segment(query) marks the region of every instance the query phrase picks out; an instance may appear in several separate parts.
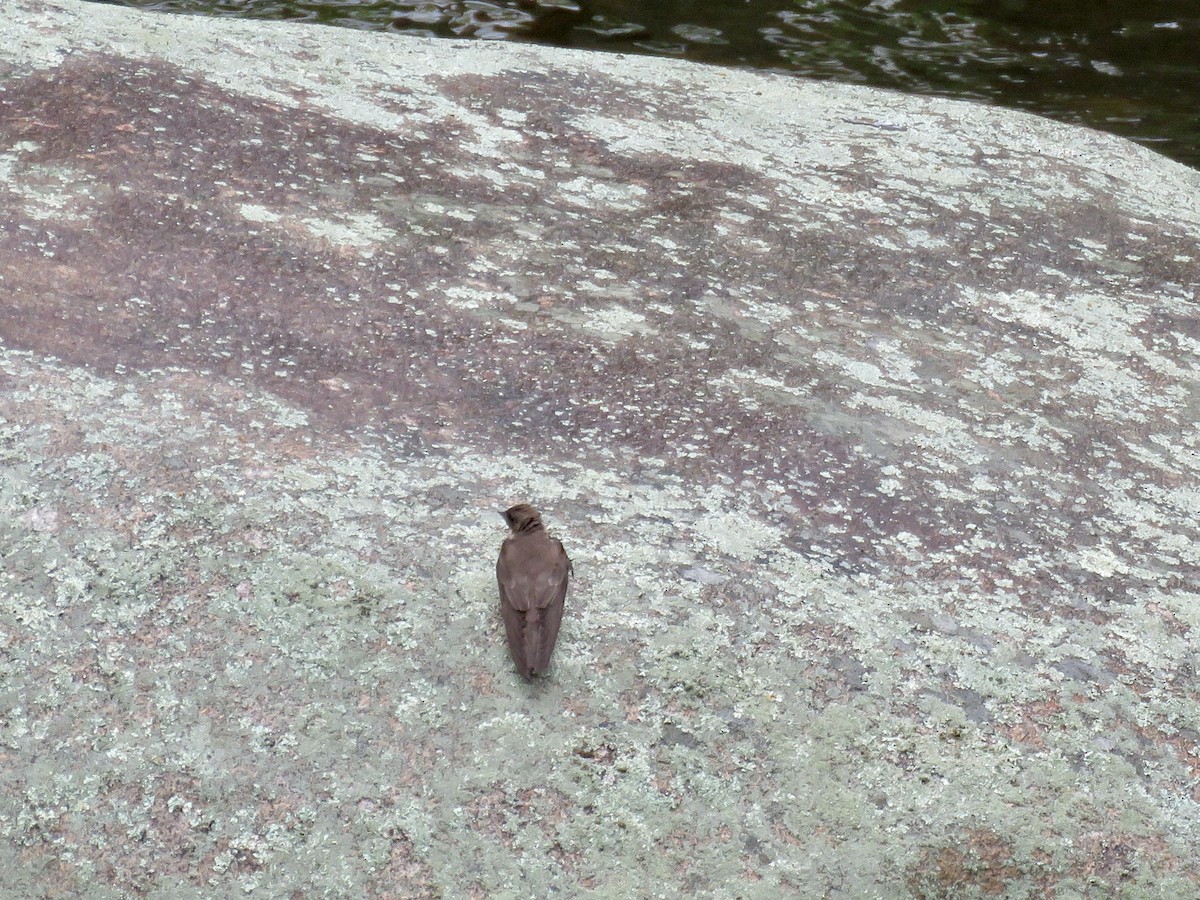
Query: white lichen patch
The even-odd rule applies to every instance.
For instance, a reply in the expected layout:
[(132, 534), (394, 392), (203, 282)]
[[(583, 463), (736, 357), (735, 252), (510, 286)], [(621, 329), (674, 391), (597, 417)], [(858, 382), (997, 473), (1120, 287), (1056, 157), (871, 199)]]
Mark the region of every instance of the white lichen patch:
[(921, 378), (918, 372), (919, 362), (904, 350), (904, 346), (899, 340), (882, 337), (870, 342), (870, 347), (877, 355), (877, 363), (882, 371), (893, 384), (899, 386), (916, 382)]
[(622, 305), (612, 304), (601, 307), (584, 307), (579, 313), (570, 315), (569, 320), (606, 340), (615, 340), (636, 334), (641, 335), (654, 335), (658, 331), (647, 322), (645, 316)]
[(1110, 548), (1103, 546), (1094, 546), (1081, 549), (1077, 556), (1078, 564), (1084, 569), (1102, 577), (1108, 578), (1128, 572), (1128, 567)]
[(760, 370), (744, 368), (730, 369), (712, 383), (712, 387), (719, 392), (729, 392), (737, 396), (740, 403), (750, 409), (758, 409), (761, 402), (791, 404), (797, 403), (808, 394), (803, 386), (789, 384)]
[(352, 247), (362, 251), (373, 250), (380, 244), (397, 238), (396, 233), (388, 227), (376, 216), (368, 212), (347, 213), (335, 219), (329, 218), (305, 217), (301, 223), (313, 237), (326, 241), (336, 246)]
[(258, 204), (241, 204), (238, 209), (243, 217), (249, 221), (268, 224), (272, 224), (278, 222), (283, 218), (283, 214), (274, 211)]
[(88, 218), (92, 192), (91, 179), (85, 169), (61, 164), (54, 165), (32, 164), (24, 156), (38, 149), (38, 144), (28, 141), (13, 144), (9, 152), (0, 152), (0, 183), (17, 197), (23, 214), (33, 220), (75, 222)]
[(741, 302), (745, 315), (767, 325), (775, 326), (793, 319), (795, 314), (792, 308), (784, 304), (766, 301), (757, 301), (743, 298)]
[(941, 249), (948, 246), (948, 242), (943, 238), (932, 235), (925, 229), (910, 229), (905, 232), (906, 239), (911, 246), (918, 248), (929, 250)]
[(846, 356), (833, 350), (819, 350), (813, 355), (816, 360), (841, 369), (848, 376), (857, 382), (871, 386), (883, 386), (886, 382), (879, 367), (869, 362)]
[(962, 291), (963, 300), (979, 308), (985, 309), (1004, 321), (1010, 321), (1057, 336), (1067, 345), (1077, 350), (1124, 355), (1145, 355), (1148, 349), (1143, 339), (1132, 330), (1145, 320), (1148, 308), (1128, 297), (1116, 298), (1100, 294), (1068, 292), (1052, 299), (1026, 291), (981, 294), (970, 287)]
[(52, 627), (57, 613), (39, 598), (33, 598), (10, 592), (4, 588), (3, 581), (0, 582), (0, 621), (41, 631)]
[(494, 309), (508, 307), (518, 302), (519, 298), (507, 292), (490, 290), (462, 285), (458, 285), (445, 288), (442, 292), (442, 298), (448, 305), (464, 310)]
[(476, 214), (470, 210), (430, 200), (422, 203), (421, 207), (424, 212), (440, 217), (445, 217), (462, 222), (472, 222), (476, 220)]
[(778, 529), (759, 521), (744, 513), (723, 511), (718, 514), (708, 515), (696, 521), (692, 527), (703, 542), (719, 552), (740, 560), (750, 560), (779, 543), (780, 537)]
[(1019, 380), (1022, 376), (1018, 370), (1023, 366), (1023, 361), (1015, 352), (1006, 349), (984, 357), (979, 363), (978, 367), (966, 373), (965, 377), (987, 389), (995, 389), (1002, 388)]
[(850, 408), (866, 407), (918, 427), (923, 432), (907, 438), (905, 442), (923, 448), (922, 458), (943, 471), (958, 473), (961, 468), (982, 462), (984, 458), (979, 449), (978, 439), (964, 422), (914, 402), (908, 402), (892, 396), (874, 396), (857, 393), (846, 402)]
[(560, 195), (568, 202), (575, 205), (590, 207), (604, 207), (626, 211), (633, 211), (639, 209), (647, 192), (641, 186), (624, 184), (616, 181), (604, 182), (581, 176), (560, 184), (558, 188)]

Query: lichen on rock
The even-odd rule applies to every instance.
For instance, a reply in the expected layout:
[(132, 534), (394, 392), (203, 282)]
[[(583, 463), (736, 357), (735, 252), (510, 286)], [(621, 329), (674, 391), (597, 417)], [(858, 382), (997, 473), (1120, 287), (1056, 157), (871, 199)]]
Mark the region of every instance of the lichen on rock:
[[(1195, 629), (1200, 626), (1200, 382), (1200, 175), (1122, 140), (1005, 110), (660, 60), (383, 36), (311, 27), (167, 17), (63, 0), (22, 0), (0, 25), (0, 458), (1, 892), (6, 895), (521, 896), (1192, 896), (1200, 883)], [(497, 509), (524, 499), (545, 509), (577, 566), (551, 675), (528, 687), (511, 671), (496, 610)]]

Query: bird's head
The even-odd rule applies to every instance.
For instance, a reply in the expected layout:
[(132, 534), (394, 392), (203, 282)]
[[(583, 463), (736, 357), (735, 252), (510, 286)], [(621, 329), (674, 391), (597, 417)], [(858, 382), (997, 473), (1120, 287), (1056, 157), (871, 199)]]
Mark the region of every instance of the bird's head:
[(532, 531), (543, 527), (540, 514), (537, 509), (530, 505), (522, 503), (512, 506), (502, 513), (511, 531), (515, 534), (528, 531)]

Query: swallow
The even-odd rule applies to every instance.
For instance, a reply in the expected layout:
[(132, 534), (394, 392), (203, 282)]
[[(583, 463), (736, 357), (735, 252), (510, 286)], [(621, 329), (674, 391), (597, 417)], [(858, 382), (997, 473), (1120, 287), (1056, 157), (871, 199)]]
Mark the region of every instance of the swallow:
[(496, 569), (500, 598), (500, 610), (505, 626), (510, 652), (519, 672), (526, 680), (547, 670), (560, 627), (569, 577), (573, 576), (573, 566), (560, 541), (548, 535), (538, 510), (527, 504), (518, 504), (502, 512), (511, 533), (502, 543)]

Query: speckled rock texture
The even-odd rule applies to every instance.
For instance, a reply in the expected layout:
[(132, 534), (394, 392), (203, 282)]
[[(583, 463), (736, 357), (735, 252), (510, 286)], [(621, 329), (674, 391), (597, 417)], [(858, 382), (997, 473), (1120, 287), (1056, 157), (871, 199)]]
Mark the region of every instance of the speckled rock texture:
[[(1121, 140), (998, 109), (665, 61), (139, 13), (103, 5), (16, 0), (0, 22), (0, 889), (3, 897), (533, 897), (1176, 898), (1200, 895), (1200, 296), (1200, 175)], [(496, 510), (522, 500), (539, 505), (577, 570), (551, 675), (526, 686), (512, 669), (498, 615), (493, 561), (506, 529)]]

